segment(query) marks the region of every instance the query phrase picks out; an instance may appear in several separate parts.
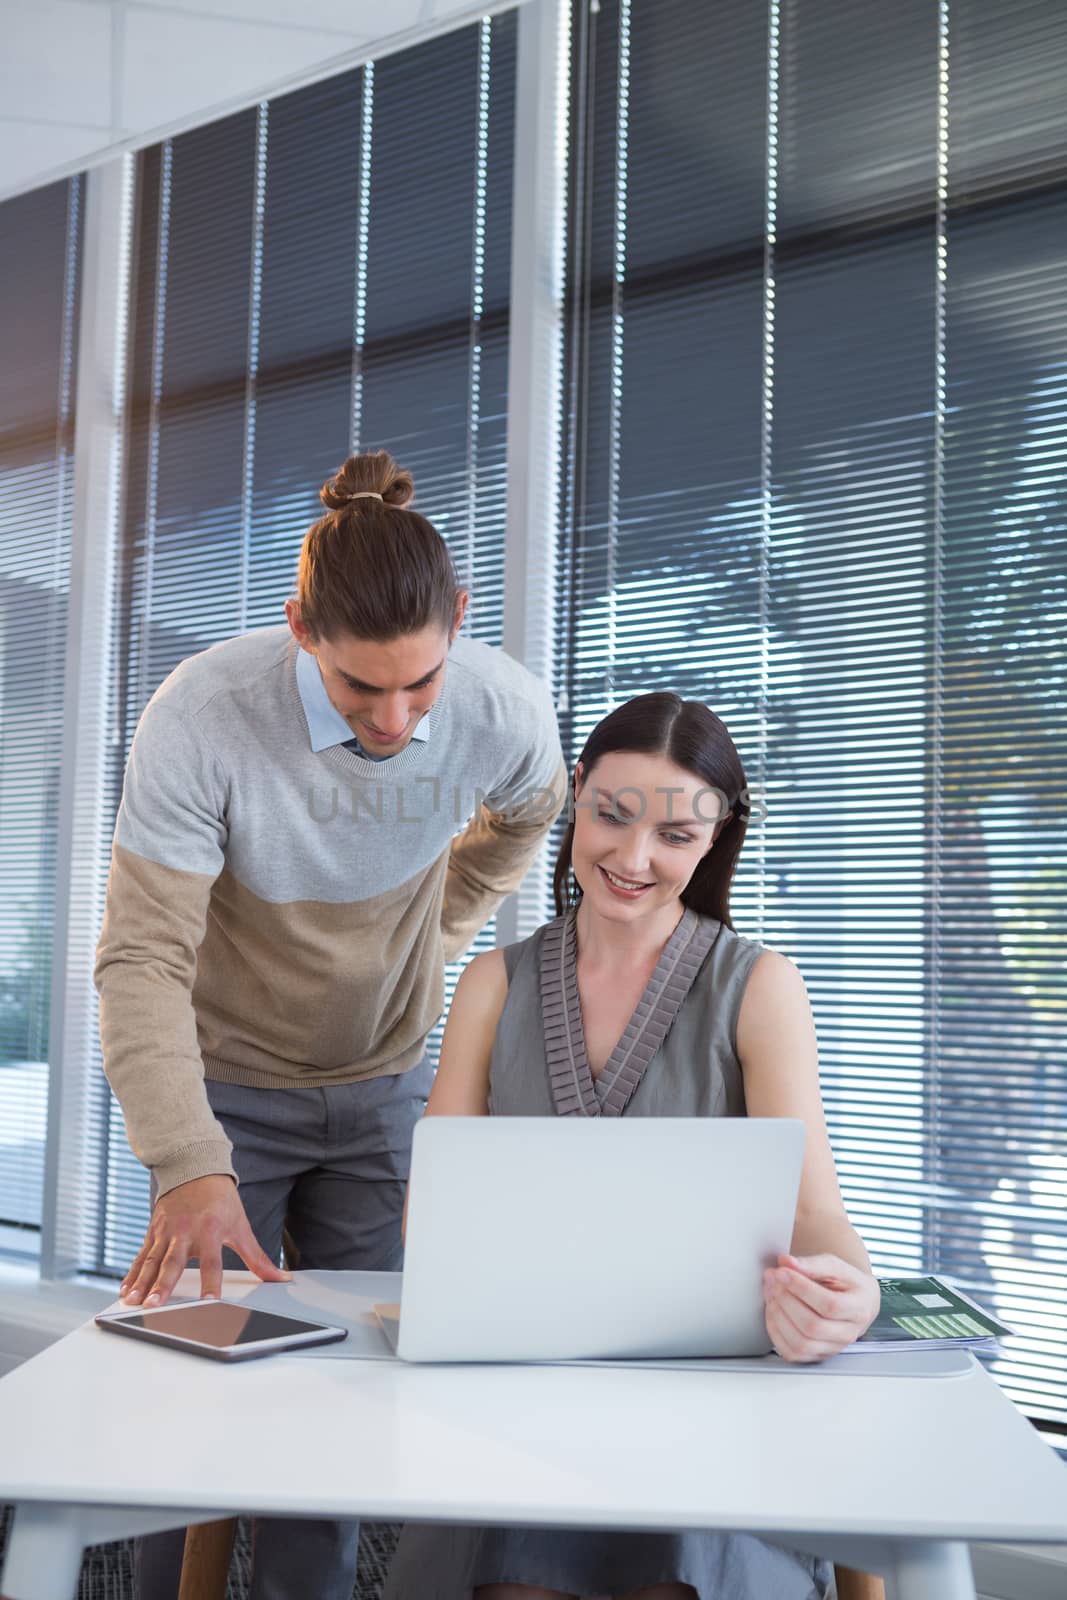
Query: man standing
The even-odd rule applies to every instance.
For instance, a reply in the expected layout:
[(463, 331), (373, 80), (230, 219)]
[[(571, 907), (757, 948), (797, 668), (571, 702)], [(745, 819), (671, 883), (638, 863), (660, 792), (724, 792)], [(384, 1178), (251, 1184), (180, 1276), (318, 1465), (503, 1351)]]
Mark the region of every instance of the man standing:
[[(123, 1108), (132, 1150), (152, 1172), (153, 1220), (121, 1291), (129, 1304), (162, 1305), (190, 1259), (199, 1259), (202, 1295), (218, 1295), (227, 1245), (263, 1278), (276, 1279), (284, 1227), (305, 1267), (387, 1270), (401, 1265), (400, 1224), (412, 1131), (431, 1083), (424, 1042), (443, 1007), (443, 962), (460, 954), (529, 868), (561, 803), (566, 782), (553, 710), (545, 687), (502, 652), (457, 636), (467, 606), (444, 542), (426, 519), (407, 508), (414, 485), (385, 452), (351, 458), (321, 493), (328, 512), (306, 535), (288, 625), (232, 639), (182, 663), (149, 701), (132, 745), (117, 824), (97, 969), (105, 1071)], [(253, 1600), (351, 1600), (359, 1528), (355, 1524), (270, 1521), (257, 1529)], [(141, 1540), (136, 1567), (143, 1600), (177, 1596), (181, 1533)]]

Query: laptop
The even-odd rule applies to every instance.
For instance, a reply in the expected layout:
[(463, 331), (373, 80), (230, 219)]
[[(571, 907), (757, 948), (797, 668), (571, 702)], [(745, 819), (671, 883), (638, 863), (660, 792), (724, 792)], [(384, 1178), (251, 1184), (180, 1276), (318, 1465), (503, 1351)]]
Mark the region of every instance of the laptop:
[(376, 1307), (380, 1325), (402, 1360), (466, 1362), (755, 1356), (771, 1351), (763, 1319), (762, 1270), (790, 1247), (803, 1153), (804, 1123), (791, 1119), (428, 1117), (414, 1129), (401, 1305)]

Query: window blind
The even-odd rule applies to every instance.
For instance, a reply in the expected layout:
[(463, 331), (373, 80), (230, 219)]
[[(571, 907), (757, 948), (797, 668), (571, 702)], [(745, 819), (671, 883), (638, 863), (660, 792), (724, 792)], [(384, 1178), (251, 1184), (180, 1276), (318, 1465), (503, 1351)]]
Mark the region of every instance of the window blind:
[[(417, 503), (447, 538), (472, 599), (469, 632), (498, 644), (502, 626), (506, 384), (516, 19), (505, 13), (165, 142), (142, 157), (138, 200), (121, 630), (115, 673), (114, 802), (135, 724), (150, 694), (179, 661), (221, 639), (282, 620), (304, 531), (321, 512), (318, 487), (352, 449), (386, 447), (415, 475)], [(101, 1171), (95, 1256), (85, 1267), (121, 1273), (137, 1250), (147, 1222), (147, 1178), (127, 1149), (121, 1114), (101, 1079), (95, 1131)]]
[(940, 1270), (960, 1280), (1019, 1331), (995, 1372), (1034, 1419), (1067, 1427), (1067, 977), (1067, 837), (1060, 800), (1067, 771), (1067, 553), (1066, 114), (1067, 18), (1056, 4), (961, 0), (731, 6), (723, 0), (607, 0), (577, 10), (567, 336), (570, 398), (560, 604), (566, 635), (559, 689), (571, 755), (610, 704), (657, 686), (709, 701), (730, 726), (767, 819), (749, 831), (733, 902), (739, 930), (793, 956), (807, 979), (819, 1032), (824, 1101), (847, 1205), (880, 1270)]
[(77, 178), (5, 202), (0, 208), (0, 343), (5, 355), (0, 371), (0, 881), (4, 885), (0, 906), (0, 1240), (5, 1248), (36, 1252), (41, 1213), (47, 1095), (51, 954), (65, 650), (66, 603), (69, 581), (81, 184)]

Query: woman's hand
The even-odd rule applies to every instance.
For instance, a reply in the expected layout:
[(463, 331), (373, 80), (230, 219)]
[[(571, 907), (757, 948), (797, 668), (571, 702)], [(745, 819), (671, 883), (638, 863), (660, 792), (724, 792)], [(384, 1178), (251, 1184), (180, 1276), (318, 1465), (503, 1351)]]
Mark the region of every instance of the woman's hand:
[(768, 1334), (777, 1353), (788, 1362), (812, 1362), (832, 1356), (859, 1338), (874, 1320), (880, 1305), (880, 1290), (875, 1277), (831, 1253), (798, 1258), (784, 1253), (778, 1257), (778, 1266), (764, 1270), (765, 1317)]

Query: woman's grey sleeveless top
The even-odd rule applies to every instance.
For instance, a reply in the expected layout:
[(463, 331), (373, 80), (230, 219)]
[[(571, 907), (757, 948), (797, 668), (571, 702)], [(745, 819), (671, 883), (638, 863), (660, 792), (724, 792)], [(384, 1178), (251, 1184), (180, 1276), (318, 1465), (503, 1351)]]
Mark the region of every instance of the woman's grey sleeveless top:
[(577, 982), (577, 949), (574, 913), (555, 919), (526, 940), (503, 949), (509, 991), (497, 1029), (491, 1059), (489, 1109), (493, 1115), (744, 1116), (746, 1103), (736, 1047), (737, 1019), (747, 979), (763, 947), (734, 933), (720, 923), (687, 909), (662, 953), (648, 987), (598, 1079), (593, 1080), (586, 1057)]

